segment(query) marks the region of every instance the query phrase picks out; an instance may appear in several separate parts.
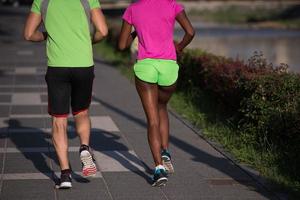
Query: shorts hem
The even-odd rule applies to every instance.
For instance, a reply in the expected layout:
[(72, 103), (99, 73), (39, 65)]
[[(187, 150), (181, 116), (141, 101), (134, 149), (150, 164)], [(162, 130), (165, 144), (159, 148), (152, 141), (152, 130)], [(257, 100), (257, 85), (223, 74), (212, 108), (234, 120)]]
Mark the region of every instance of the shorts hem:
[(53, 116), (51, 117), (62, 118), (67, 118), (69, 114), (55, 114), (49, 113), (49, 115)]
[(164, 87), (168, 87), (173, 85), (176, 84), (177, 80), (175, 81), (170, 84), (159, 84), (158, 82), (158, 85)]
[(86, 111), (87, 110), (89, 109), (87, 108), (83, 109), (78, 111), (72, 112), (73, 116), (75, 116), (82, 112)]
[(156, 82), (152, 82), (144, 80), (140, 78), (135, 74), (135, 77), (139, 80), (149, 84), (159, 84)]

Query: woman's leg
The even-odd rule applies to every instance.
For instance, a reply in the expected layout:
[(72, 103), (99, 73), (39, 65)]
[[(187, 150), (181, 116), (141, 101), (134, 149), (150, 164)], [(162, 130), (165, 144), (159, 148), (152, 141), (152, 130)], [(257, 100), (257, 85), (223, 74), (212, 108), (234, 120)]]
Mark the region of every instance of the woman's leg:
[(176, 84), (173, 84), (173, 85), (165, 87), (161, 86), (158, 87), (158, 102), (159, 122), (159, 127), (161, 139), (161, 148), (164, 149), (168, 149), (169, 139), (169, 121), (167, 109), (167, 104), (174, 91), (176, 90)]
[(148, 140), (155, 164), (155, 166), (161, 165), (162, 163), (161, 154), (160, 156), (161, 148), (161, 137), (159, 131), (159, 124), (158, 103), (158, 88), (157, 84), (153, 84), (147, 83), (136, 78), (135, 81), (137, 91), (141, 99), (144, 110), (147, 118), (148, 134)]

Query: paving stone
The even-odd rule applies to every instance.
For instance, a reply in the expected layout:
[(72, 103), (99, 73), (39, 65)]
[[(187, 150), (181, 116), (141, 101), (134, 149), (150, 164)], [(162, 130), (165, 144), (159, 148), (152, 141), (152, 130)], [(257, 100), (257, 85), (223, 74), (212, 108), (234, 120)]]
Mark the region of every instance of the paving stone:
[(1, 77), (0, 75), (0, 85), (12, 85), (14, 82), (13, 76), (3, 76)]
[(50, 154), (48, 153), (43, 152), (41, 153), (37, 152), (35, 153), (8, 153), (6, 154), (5, 167), (4, 173), (50, 173), (53, 171), (50, 169), (49, 160)]
[(7, 117), (9, 117), (10, 107), (8, 106), (1, 106), (0, 104), (0, 118)]
[(242, 185), (239, 184), (235, 185), (226, 185), (214, 186), (210, 188), (216, 193), (220, 195), (222, 195), (223, 198), (227, 198), (227, 199), (234, 196), (237, 198), (235, 199), (253, 199), (251, 198), (265, 200), (270, 199), (274, 199), (272, 196), (265, 191), (262, 190), (258, 187), (254, 185), (246, 185), (248, 184)]
[(30, 75), (16, 75), (15, 78), (15, 84), (18, 85), (38, 85), (39, 82), (37, 81), (36, 76)]
[(8, 136), (8, 132), (5, 130), (3, 129), (5, 128), (0, 128), (0, 148), (3, 148), (5, 145), (6, 141), (5, 141)]
[(51, 126), (51, 119), (49, 118), (10, 118), (9, 123), (10, 124), (9, 127), (11, 129), (18, 129), (23, 131), (24, 132), (39, 132), (44, 128), (50, 128)]
[(14, 93), (12, 96), (12, 104), (21, 105), (32, 105), (36, 104), (38, 105), (42, 103), (41, 100), (40, 95), (36, 93)]
[(42, 102), (46, 102), (47, 104), (48, 100), (48, 95), (47, 94), (45, 95), (41, 95), (41, 100)]
[(175, 172), (176, 174), (170, 176), (168, 182), (166, 186), (162, 188), (162, 190), (166, 195), (168, 199), (177, 200), (183, 200), (190, 199), (194, 200), (199, 199), (206, 199), (206, 197), (212, 198), (219, 199), (222, 194), (219, 194), (214, 191), (203, 181), (204, 180), (199, 177), (195, 176), (190, 176), (190, 174), (186, 177), (182, 176), (184, 175), (178, 175), (181, 177), (176, 177), (177, 172)]
[(93, 116), (89, 118), (91, 118), (91, 121), (93, 128), (98, 129), (105, 131), (107, 131), (118, 132), (119, 130), (118, 128), (112, 119), (108, 116)]
[(16, 87), (13, 89), (15, 93), (16, 92), (23, 92), (34, 93), (43, 92), (47, 92), (47, 88), (46, 85), (38, 85), (35, 87)]
[[(2, 169), (3, 165), (3, 158), (4, 154), (2, 153), (0, 153), (0, 169)], [(2, 145), (1, 146), (2, 148)]]
[(7, 129), (9, 122), (9, 118), (7, 117), (2, 117), (4, 118), (0, 118), (0, 125), (1, 129), (3, 129), (6, 133)]
[(74, 180), (72, 184), (72, 186), (73, 186), (71, 190), (57, 190), (57, 195), (59, 200), (74, 199), (80, 199), (101, 200), (111, 200), (110, 194), (109, 194), (105, 185), (105, 184), (102, 179), (89, 179), (91, 180), (82, 181), (78, 181)]
[(3, 188), (1, 194), (1, 199), (6, 200), (51, 200), (55, 199), (54, 189), (54, 185), (52, 181), (48, 180), (29, 180), (31, 181), (25, 180), (8, 180), (3, 182)]
[[(118, 132), (120, 131), (116, 124), (114, 122), (111, 118), (110, 116), (90, 116), (91, 122), (93, 129), (100, 130), (98, 131), (111, 132)], [(72, 118), (69, 118), (69, 124), (73, 127), (75, 127), (74, 123)]]
[(44, 108), (43, 107), (43, 106), (38, 105), (34, 106), (33, 104), (33, 106), (19, 105), (12, 105), (11, 108), (11, 114), (41, 114)]
[(0, 93), (0, 103), (3, 102), (11, 102), (11, 95), (1, 95)]
[[(82, 166), (79, 155), (79, 145), (78, 147), (78, 151), (74, 152), (70, 152), (68, 153), (69, 161), (71, 167), (73, 171), (80, 171), (82, 170)], [(56, 171), (60, 171), (59, 163), (58, 160), (57, 156), (55, 152), (51, 152), (51, 158), (53, 162), (52, 161), (53, 166), (53, 170)]]
[(15, 74), (18, 75), (23, 74), (21, 75), (27, 74), (31, 75), (35, 75), (35, 74), (37, 71), (35, 67), (24, 67), (20, 68), (22, 67), (17, 67), (15, 70)]
[(8, 87), (3, 87), (5, 88), (1, 87), (1, 83), (0, 85), (0, 93), (11, 92), (12, 92), (12, 89), (14, 88), (10, 87), (12, 88)]
[(100, 131), (96, 129), (92, 129), (90, 141), (91, 147), (98, 151), (108, 151), (113, 150), (122, 151), (126, 151), (130, 149), (129, 145), (126, 141), (120, 134), (119, 132), (108, 132)]
[(103, 115), (109, 116), (107, 110), (101, 105), (91, 105), (89, 109), (89, 112), (90, 116), (105, 116)]
[(138, 157), (134, 152), (135, 151), (104, 151), (100, 152), (98, 151), (94, 151), (94, 155), (97, 163), (101, 170), (101, 172), (113, 172), (132, 171), (137, 172), (141, 171), (145, 171), (145, 167)]
[(51, 142), (50, 144), (51, 138), (51, 134), (43, 132), (44, 131), (41, 131), (37, 132), (13, 132), (9, 133), (9, 136), (7, 146), (10, 147), (22, 148), (27, 147), (47, 147), (51, 146)]
[(150, 186), (151, 178), (148, 174), (146, 174), (143, 172), (139, 173), (139, 174), (131, 172), (107, 172), (102, 174), (113, 196), (113, 199), (118, 200), (124, 200), (128, 199), (133, 200), (158, 200), (156, 199), (165, 200), (164, 194), (163, 194), (161, 189), (154, 187)]

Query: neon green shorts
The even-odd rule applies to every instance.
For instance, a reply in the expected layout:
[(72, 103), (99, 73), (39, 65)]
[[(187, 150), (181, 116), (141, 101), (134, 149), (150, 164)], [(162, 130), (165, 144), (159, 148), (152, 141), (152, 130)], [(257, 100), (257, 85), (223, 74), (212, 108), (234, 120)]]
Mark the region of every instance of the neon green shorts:
[(161, 86), (169, 86), (175, 83), (178, 77), (178, 73), (179, 67), (176, 61), (172, 60), (154, 59), (146, 58), (148, 59), (138, 60), (137, 62), (134, 66), (134, 72), (136, 77), (143, 81), (150, 83), (156, 83)]

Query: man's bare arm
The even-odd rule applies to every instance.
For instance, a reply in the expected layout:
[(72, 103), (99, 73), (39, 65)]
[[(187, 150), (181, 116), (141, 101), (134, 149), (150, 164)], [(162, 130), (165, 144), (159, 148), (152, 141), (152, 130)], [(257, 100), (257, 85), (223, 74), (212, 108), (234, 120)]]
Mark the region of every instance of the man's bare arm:
[(39, 31), (38, 29), (42, 21), (42, 18), (40, 14), (38, 14), (31, 12), (28, 17), (25, 24), (24, 31), (23, 35), (24, 35), (25, 40), (36, 42), (44, 41), (47, 38), (47, 34), (44, 32)]
[(95, 27), (95, 32), (93, 36), (93, 43), (96, 43), (100, 41), (105, 37), (107, 36), (108, 32), (107, 23), (106, 25), (105, 15), (104, 17), (103, 13), (100, 8), (96, 8), (91, 10), (91, 18), (92, 22)]

